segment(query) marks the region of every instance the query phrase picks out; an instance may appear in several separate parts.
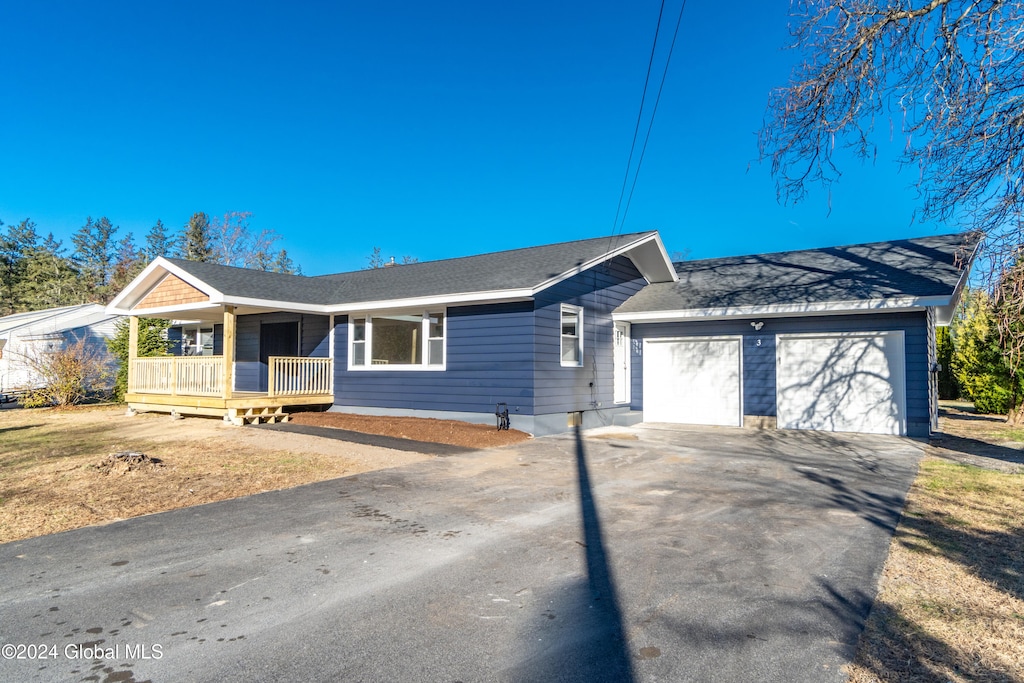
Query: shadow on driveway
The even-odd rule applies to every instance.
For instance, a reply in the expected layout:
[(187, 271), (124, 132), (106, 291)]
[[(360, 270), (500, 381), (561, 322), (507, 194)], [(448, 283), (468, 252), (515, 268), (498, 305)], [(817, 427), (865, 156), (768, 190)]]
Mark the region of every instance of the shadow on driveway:
[(528, 683), (545, 683), (549, 681), (615, 681), (619, 683), (632, 683), (635, 679), (629, 652), (618, 592), (606, 550), (600, 517), (594, 498), (582, 435), (578, 426), (575, 432), (575, 459), (579, 499), (586, 572), (586, 580), (571, 586), (567, 595), (554, 603), (545, 613), (548, 620), (559, 620), (560, 638), (535, 638), (536, 632), (530, 631), (527, 636), (536, 653), (513, 672), (512, 680)]

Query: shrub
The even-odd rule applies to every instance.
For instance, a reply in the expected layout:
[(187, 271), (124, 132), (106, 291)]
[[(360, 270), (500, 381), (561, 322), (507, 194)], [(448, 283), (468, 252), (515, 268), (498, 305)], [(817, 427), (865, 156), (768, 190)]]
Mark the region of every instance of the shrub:
[(1006, 414), (1011, 410), (1013, 398), (1011, 391), (997, 377), (989, 375), (979, 375), (974, 377), (970, 391), (977, 412), (991, 414)]
[(962, 389), (953, 371), (953, 361), (954, 347), (949, 327), (944, 326), (936, 328), (937, 354), (937, 359), (940, 366), (938, 377), (938, 390), (939, 398), (943, 400), (952, 400), (959, 399), (962, 394)]
[(953, 347), (951, 362), (954, 377), (963, 395), (973, 401), (978, 412), (1008, 414), (1020, 400), (1019, 381), (1006, 362), (1000, 342), (992, 300), (984, 291), (972, 290), (965, 295), (963, 308), (951, 328)]
[(25, 355), (26, 362), (32, 371), (38, 376), (42, 386), (28, 392), (23, 401), (24, 407), (65, 406), (78, 404), (96, 389), (100, 388), (109, 377), (109, 368), (107, 362), (96, 349), (87, 345), (83, 338), (74, 342), (64, 343), (54, 350), (33, 352)]

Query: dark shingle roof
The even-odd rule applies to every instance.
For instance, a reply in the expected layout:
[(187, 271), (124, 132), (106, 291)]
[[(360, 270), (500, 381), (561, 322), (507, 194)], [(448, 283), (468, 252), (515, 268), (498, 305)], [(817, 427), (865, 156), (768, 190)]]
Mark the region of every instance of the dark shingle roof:
[(198, 278), (223, 294), (232, 296), (310, 304), (322, 304), (331, 303), (326, 299), (329, 294), (324, 288), (315, 286), (316, 278), (267, 272), (174, 258), (167, 258), (166, 260)]
[(731, 257), (675, 263), (679, 282), (648, 285), (617, 309), (616, 313), (630, 313), (713, 309), (727, 307), (846, 302), (904, 297), (948, 296), (954, 292), (961, 275), (961, 263), (970, 257), (977, 240), (962, 234), (955, 234), (886, 242), (758, 255)]
[(656, 233), (644, 232), (610, 237), (595, 238), (465, 257), (312, 277), (277, 274), (178, 259), (167, 260), (228, 296), (307, 304), (332, 305), (458, 294), (533, 288), (614, 250)]

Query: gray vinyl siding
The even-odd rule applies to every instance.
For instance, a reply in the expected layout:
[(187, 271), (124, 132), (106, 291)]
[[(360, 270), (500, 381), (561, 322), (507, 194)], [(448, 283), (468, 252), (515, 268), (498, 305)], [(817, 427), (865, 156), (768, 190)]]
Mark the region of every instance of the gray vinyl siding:
[[(789, 318), (765, 318), (721, 321), (662, 323), (633, 323), (632, 329), (633, 340), (696, 336), (743, 335), (743, 403), (745, 415), (772, 416), (776, 415), (776, 336), (782, 334), (903, 330), (905, 342), (906, 400), (908, 435), (927, 435), (930, 415), (928, 360), (929, 356), (928, 325), (926, 312), (916, 312)], [(643, 372), (642, 344), (634, 344), (631, 367), (633, 388), (631, 409), (643, 410), (642, 376)], [(760, 331), (754, 331), (750, 324), (761, 320), (765, 324)]]
[(295, 322), (299, 323), (300, 344), (300, 357), (329, 357), (329, 316), (278, 312), (262, 314), (242, 315), (236, 319), (235, 391), (266, 391), (268, 386), (267, 365), (260, 362), (260, 327), (262, 323), (278, 323)]
[(348, 370), (348, 318), (341, 315), (335, 320), (335, 404), (340, 407), (349, 406), (395, 409), (493, 413), (497, 402), (507, 402), (512, 413), (534, 414), (533, 369), (533, 306), (531, 302), (451, 307), (447, 308), (446, 370)]
[[(612, 311), (640, 290), (647, 282), (628, 258), (619, 257), (570, 278), (538, 294), (535, 303), (536, 311), (535, 320), (536, 352), (534, 364), (535, 382), (535, 415), (591, 410), (613, 407), (613, 332)], [(583, 367), (561, 367), (561, 306), (563, 302), (583, 308)]]

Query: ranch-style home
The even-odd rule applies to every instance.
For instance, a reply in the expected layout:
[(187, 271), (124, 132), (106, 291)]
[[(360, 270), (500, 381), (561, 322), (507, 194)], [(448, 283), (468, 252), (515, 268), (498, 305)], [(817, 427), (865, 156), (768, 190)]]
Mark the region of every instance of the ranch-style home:
[(140, 317), (172, 318), (173, 357), (130, 358), (127, 402), (132, 410), (218, 415), (236, 423), (285, 417), (288, 407), (313, 406), (355, 413), (433, 417), (493, 423), (497, 404), (507, 405), (513, 427), (539, 435), (615, 423), (655, 422), (846, 431), (925, 436), (937, 426), (935, 326), (947, 324), (965, 281), (977, 242), (959, 234), (822, 249), (672, 263), (657, 231), (552, 244), (459, 258), (312, 277), (278, 274), (158, 257), (107, 307), (110, 313), (130, 316), (134, 336)]

